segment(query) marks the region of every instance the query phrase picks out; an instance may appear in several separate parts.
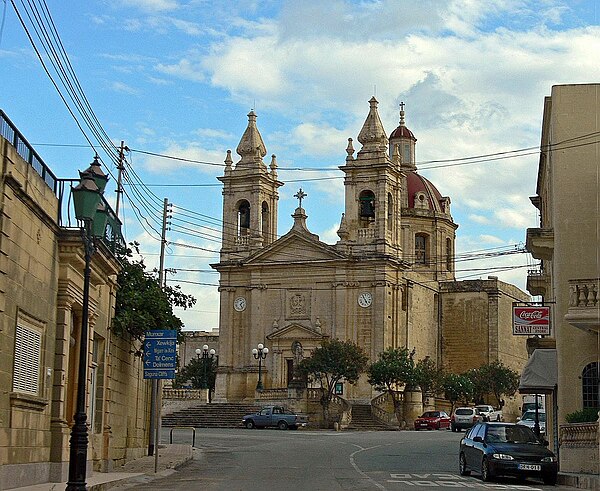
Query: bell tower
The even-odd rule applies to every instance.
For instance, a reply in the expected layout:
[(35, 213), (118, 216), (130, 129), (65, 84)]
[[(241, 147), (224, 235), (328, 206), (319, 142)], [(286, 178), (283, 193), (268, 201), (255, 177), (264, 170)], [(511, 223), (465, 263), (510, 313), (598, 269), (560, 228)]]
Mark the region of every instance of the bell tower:
[(389, 142), (378, 112), (378, 101), (373, 97), (369, 100), (370, 108), (369, 113), (358, 136), (358, 141), (363, 145), (355, 157), (352, 139), (348, 142), (346, 165), (339, 167), (345, 174), (345, 211), (338, 232), (340, 239), (339, 245), (349, 247), (356, 253), (363, 251), (389, 254), (397, 257), (401, 256), (401, 198), (402, 175), (400, 164), (400, 157), (397, 152), (389, 156), (388, 151)]
[(277, 179), (277, 164), (275, 155), (272, 155), (269, 170), (263, 161), (267, 151), (256, 123), (257, 116), (253, 110), (248, 114), (248, 125), (235, 151), (241, 157), (234, 167), (230, 149), (227, 153), (224, 175), (218, 178), (223, 184), (223, 223), (221, 260), (240, 259), (273, 242), (277, 236), (277, 222), (278, 188), (284, 184)]

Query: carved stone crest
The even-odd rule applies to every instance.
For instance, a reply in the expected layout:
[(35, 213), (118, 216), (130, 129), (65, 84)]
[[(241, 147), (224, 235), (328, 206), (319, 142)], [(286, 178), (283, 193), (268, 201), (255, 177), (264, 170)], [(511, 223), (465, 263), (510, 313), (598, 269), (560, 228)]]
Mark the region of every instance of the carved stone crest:
[(287, 293), (286, 312), (286, 317), (289, 319), (307, 319), (310, 315), (310, 291), (291, 291)]

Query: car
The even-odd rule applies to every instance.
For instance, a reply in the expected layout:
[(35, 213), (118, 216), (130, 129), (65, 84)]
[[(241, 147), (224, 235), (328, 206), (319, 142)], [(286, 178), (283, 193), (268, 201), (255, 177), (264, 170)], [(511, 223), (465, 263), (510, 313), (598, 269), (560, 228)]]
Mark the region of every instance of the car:
[(468, 429), (472, 427), (477, 423), (483, 420), (483, 416), (479, 412), (479, 410), (474, 407), (459, 407), (455, 409), (455, 410), (451, 418), (451, 428), (453, 432), (459, 431), (463, 429)]
[(446, 429), (450, 427), (450, 418), (446, 412), (442, 411), (426, 411), (419, 417), (414, 421), (414, 430), (425, 429), (429, 430), (446, 428)]
[(242, 419), (242, 425), (249, 429), (271, 427), (276, 427), (282, 430), (291, 429), (296, 429), (308, 425), (308, 419), (306, 415), (300, 415), (293, 412), (282, 406), (265, 406), (256, 413), (245, 415)]
[[(535, 415), (536, 411), (535, 410), (529, 410), (524, 413), (522, 417), (518, 420), (517, 424), (527, 426), (533, 430), (535, 427)], [(546, 434), (546, 414), (544, 410), (538, 409), (538, 421), (540, 429), (540, 434)]]
[(477, 424), (467, 432), (461, 440), (459, 454), (459, 472), (461, 476), (468, 476), (472, 471), (480, 474), (483, 481), (490, 481), (496, 476), (513, 476), (523, 479), (530, 477), (541, 478), (545, 484), (555, 485), (557, 481), (558, 471), (557, 459), (554, 453), (547, 448), (548, 442), (537, 437), (529, 427), (513, 423), (495, 422), (483, 422)]
[(496, 410), (492, 405), (482, 404), (475, 406), (479, 411), (485, 421), (502, 421), (503, 419), (502, 410)]

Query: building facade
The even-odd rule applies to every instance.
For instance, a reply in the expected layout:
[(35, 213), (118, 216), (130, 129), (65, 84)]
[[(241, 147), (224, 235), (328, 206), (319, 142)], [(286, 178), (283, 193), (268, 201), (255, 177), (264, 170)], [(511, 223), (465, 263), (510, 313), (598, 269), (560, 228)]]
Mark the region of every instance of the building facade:
[(598, 198), (600, 194), (600, 146), (598, 139), (600, 128), (600, 84), (554, 85), (550, 96), (545, 98), (542, 128), (541, 149), (536, 194), (530, 199), (540, 213), (540, 227), (527, 230), (527, 248), (533, 256), (541, 261), (540, 269), (531, 273), (528, 279), (528, 289), (532, 294), (540, 296), (552, 306), (552, 337), (555, 342), (557, 362), (557, 380), (556, 395), (557, 423), (554, 428), (554, 437), (559, 440), (560, 470), (567, 472), (581, 472), (600, 473), (597, 423), (593, 438), (586, 442), (571, 441), (561, 434), (568, 414), (587, 408), (600, 409), (598, 371), (599, 355), (600, 307), (599, 298), (600, 284), (600, 211)]
[[(84, 254), (80, 229), (67, 227), (61, 218), (61, 197), (68, 196), (69, 183), (56, 178), (6, 116), (0, 111), (0, 157), (2, 164), (0, 189), (0, 388), (0, 490), (44, 482), (61, 482), (67, 479), (70, 434), (75, 408), (82, 317)], [(89, 433), (88, 470), (106, 471), (128, 460), (145, 454), (148, 442), (149, 392), (143, 379), (142, 359), (134, 356), (129, 343), (111, 333), (110, 326), (114, 311), (117, 275), (120, 266), (109, 248), (99, 241), (92, 259), (89, 314), (88, 356), (87, 379), (87, 418)]]
[[(400, 124), (388, 137), (379, 116), (377, 99), (371, 98), (369, 112), (357, 139), (361, 146), (357, 153), (352, 139), (348, 140), (345, 163), (340, 168), (344, 175), (345, 196), (336, 245), (326, 244), (309, 230), (302, 188), (294, 196), (300, 201), (293, 215), (293, 228), (279, 237), (277, 227), (277, 204), (282, 183), (278, 178), (276, 156), (272, 156), (268, 167), (262, 160), (268, 153), (251, 111), (248, 126), (237, 148), (240, 159), (235, 165), (228, 151), (224, 175), (218, 178), (223, 184), (223, 232), (220, 262), (212, 266), (220, 273), (219, 369), (215, 398), (232, 401), (254, 398), (259, 369), (251, 351), (261, 342), (271, 350), (261, 367), (266, 387), (286, 387), (293, 378), (294, 366), (327, 338), (351, 340), (364, 348), (372, 362), (388, 347), (414, 347), (417, 359), (428, 357), (451, 368), (455, 348), (451, 337), (458, 338), (464, 326), (455, 316), (470, 317), (486, 351), (467, 353), (467, 369), (504, 358), (506, 352), (499, 347), (511, 333), (510, 302), (529, 298), (523, 291), (492, 278), (483, 285), (455, 282), (455, 234), (457, 226), (450, 213), (450, 198), (442, 196), (431, 182), (419, 174), (416, 165), (416, 139), (405, 123), (405, 111), (400, 112)], [(356, 386), (343, 387), (344, 397), (351, 401), (369, 402), (376, 394), (363, 376)], [(523, 343), (516, 347), (510, 365), (520, 369), (527, 358)], [(452, 303), (471, 295), (473, 310), (452, 310)], [(463, 336), (463, 345), (473, 341)]]

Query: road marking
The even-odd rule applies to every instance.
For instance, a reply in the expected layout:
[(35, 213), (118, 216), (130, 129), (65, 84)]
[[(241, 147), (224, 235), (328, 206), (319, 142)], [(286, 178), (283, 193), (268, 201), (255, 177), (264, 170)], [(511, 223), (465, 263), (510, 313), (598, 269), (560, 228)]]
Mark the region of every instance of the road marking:
[(464, 477), (456, 475), (443, 473), (391, 473), (387, 483), (399, 483), (406, 486), (421, 487), (437, 487), (460, 488), (503, 490), (519, 490), (542, 491), (541, 488), (523, 485), (515, 485), (493, 484), (476, 481), (469, 477)]
[(356, 444), (351, 445), (355, 446), (359, 448), (349, 456), (350, 463), (357, 473), (358, 473), (372, 483), (373, 485), (382, 490), (386, 490), (385, 486), (384, 486), (373, 479), (361, 470), (356, 463), (354, 457), (357, 454), (364, 451), (388, 445), (379, 445), (371, 447), (365, 448), (360, 446)]

